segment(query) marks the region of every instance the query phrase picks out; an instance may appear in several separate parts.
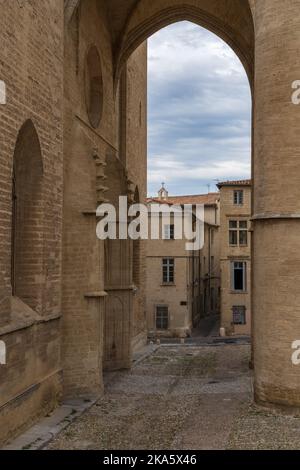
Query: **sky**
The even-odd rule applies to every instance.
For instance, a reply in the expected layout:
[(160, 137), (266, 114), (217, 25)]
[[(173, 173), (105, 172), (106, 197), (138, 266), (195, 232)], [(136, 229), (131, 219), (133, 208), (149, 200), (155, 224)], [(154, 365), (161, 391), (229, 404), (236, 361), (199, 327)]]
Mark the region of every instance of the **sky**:
[(215, 191), (217, 180), (250, 178), (251, 156), (251, 93), (246, 73), (238, 58), (229, 46), (212, 33), (190, 22), (180, 22), (162, 29), (148, 40), (148, 195), (154, 197), (164, 181), (171, 195), (208, 193), (208, 184), (210, 191)]

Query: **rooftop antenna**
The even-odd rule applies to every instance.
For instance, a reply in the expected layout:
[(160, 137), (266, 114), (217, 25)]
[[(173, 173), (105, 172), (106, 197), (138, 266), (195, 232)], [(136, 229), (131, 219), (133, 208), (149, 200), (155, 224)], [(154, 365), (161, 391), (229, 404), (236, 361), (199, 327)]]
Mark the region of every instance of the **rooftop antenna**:
[(210, 192), (210, 184), (207, 184), (208, 191), (208, 195)]
[(214, 179), (215, 183), (215, 184), (217, 187), (219, 182), (220, 184), (220, 179), (216, 178), (218, 179)]

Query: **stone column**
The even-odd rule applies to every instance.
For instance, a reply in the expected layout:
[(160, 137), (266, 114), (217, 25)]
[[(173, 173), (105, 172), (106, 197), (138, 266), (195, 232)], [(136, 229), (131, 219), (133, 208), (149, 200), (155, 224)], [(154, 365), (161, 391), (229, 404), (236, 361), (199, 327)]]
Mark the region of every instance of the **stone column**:
[(292, 342), (300, 338), (300, 107), (291, 103), (292, 82), (300, 79), (300, 9), (298, 0), (256, 0), (255, 8), (256, 56), (254, 134), (254, 189), (253, 284), (255, 395), (257, 401), (273, 404), (295, 406), (300, 406), (300, 367), (292, 364)]

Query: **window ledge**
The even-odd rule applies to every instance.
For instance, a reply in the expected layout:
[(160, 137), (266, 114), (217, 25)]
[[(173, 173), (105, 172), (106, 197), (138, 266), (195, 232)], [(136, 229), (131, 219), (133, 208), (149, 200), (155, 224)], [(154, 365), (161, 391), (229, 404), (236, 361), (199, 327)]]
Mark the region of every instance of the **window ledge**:
[(107, 296), (108, 294), (104, 291), (95, 291), (93, 292), (89, 292), (84, 295), (84, 297), (89, 299), (96, 298), (103, 298)]
[(232, 248), (242, 248), (240, 249), (244, 248), (248, 248), (249, 247), (248, 243), (247, 245), (235, 244), (237, 245), (231, 244), (229, 244), (229, 247)]
[(250, 292), (246, 291), (237, 291), (231, 290), (230, 293), (233, 294), (247, 294)]
[(162, 282), (161, 287), (176, 287), (176, 284), (174, 283), (163, 283)]

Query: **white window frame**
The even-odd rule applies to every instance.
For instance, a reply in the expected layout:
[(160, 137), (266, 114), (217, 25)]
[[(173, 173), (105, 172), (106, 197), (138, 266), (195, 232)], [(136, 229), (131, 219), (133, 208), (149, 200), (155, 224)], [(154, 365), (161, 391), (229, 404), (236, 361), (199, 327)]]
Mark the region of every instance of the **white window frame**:
[(235, 189), (233, 193), (233, 199), (234, 205), (242, 206), (244, 203), (244, 190), (239, 189)]
[(175, 226), (174, 224), (170, 224), (168, 225), (164, 225), (164, 240), (174, 240), (175, 238)]
[[(175, 280), (175, 259), (173, 258), (163, 258), (162, 261), (162, 280), (164, 285), (167, 284), (174, 284)], [(167, 271), (166, 276), (167, 281), (166, 279), (165, 281), (165, 267)], [(173, 269), (173, 280), (172, 278), (171, 273)]]
[[(234, 247), (247, 247), (249, 242), (248, 239), (248, 220), (242, 219), (236, 219), (230, 218), (228, 222), (229, 228), (229, 246)], [(246, 232), (246, 244), (241, 244), (241, 232)], [(237, 243), (230, 243), (231, 233), (236, 233), (236, 237)], [(231, 223), (236, 223), (236, 227), (231, 227)], [(246, 228), (242, 227), (241, 226), (242, 223), (246, 223)]]

